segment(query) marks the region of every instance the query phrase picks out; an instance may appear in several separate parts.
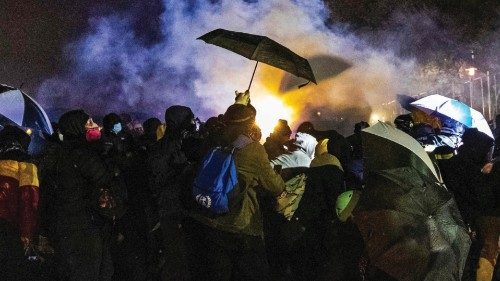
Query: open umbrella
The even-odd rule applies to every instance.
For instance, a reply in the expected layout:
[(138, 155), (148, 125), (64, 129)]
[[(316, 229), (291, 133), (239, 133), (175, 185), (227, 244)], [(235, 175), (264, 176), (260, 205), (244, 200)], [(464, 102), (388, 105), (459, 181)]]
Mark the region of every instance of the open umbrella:
[[(421, 146), (413, 146), (412, 137), (404, 133), (399, 134), (395, 133), (396, 129), (386, 124), (379, 123), (362, 131), (363, 142), (369, 157), (379, 157), (382, 161), (367, 161), (365, 168), (371, 171), (367, 176), (365, 189), (354, 211), (354, 220), (363, 237), (371, 264), (387, 273), (398, 280), (460, 280), (470, 245), (470, 240), (453, 197), (439, 181), (432, 164), (428, 164), (430, 160)], [(406, 160), (390, 164), (396, 159), (384, 156), (389, 153)], [(404, 149), (387, 150), (387, 149), (410, 145)], [(370, 145), (364, 143), (368, 136)], [(383, 167), (373, 166), (383, 163)]]
[(52, 134), (53, 130), (50, 121), (42, 107), (32, 98), (18, 89), (6, 85), (0, 84), (0, 122), (5, 123), (12, 123), (20, 126), (42, 131), (48, 134)]
[[(316, 81), (318, 82), (337, 77), (352, 66), (351, 63), (339, 57), (328, 55), (317, 55), (308, 59), (308, 61), (313, 69), (314, 69)], [(286, 92), (301, 86), (308, 81), (303, 78), (286, 73), (281, 80), (279, 89), (281, 93), (286, 93)]]
[(411, 103), (412, 106), (421, 110), (430, 115), (437, 116), (442, 115), (453, 119), (461, 123), (465, 126), (471, 128), (475, 128), (493, 138), (494, 138), (491, 130), (487, 122), (481, 113), (465, 104), (457, 100), (448, 98), (437, 94), (422, 98)]
[(419, 142), (409, 135), (387, 123), (379, 122), (377, 124), (362, 130), (362, 141), (365, 169), (365, 173), (369, 173), (394, 168), (409, 166), (416, 168), (421, 173), (427, 176), (435, 178), (437, 181), (441, 181), (440, 176), (428, 155), (422, 147)]
[(257, 61), (252, 76), (248, 89), (250, 88), (259, 61), (286, 71), (295, 75), (306, 79), (316, 84), (316, 80), (308, 61), (304, 58), (296, 54), (284, 46), (264, 36), (232, 31), (221, 29), (217, 29), (198, 37), (203, 41), (229, 50), (241, 55), (249, 59)]

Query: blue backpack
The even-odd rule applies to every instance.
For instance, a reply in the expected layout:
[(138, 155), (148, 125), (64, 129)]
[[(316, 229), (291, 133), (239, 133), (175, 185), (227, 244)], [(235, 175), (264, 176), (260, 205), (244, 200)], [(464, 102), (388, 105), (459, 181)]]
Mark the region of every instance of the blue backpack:
[(216, 214), (223, 214), (229, 212), (229, 201), (228, 195), (238, 183), (236, 165), (235, 166), (234, 154), (235, 148), (230, 149), (218, 147), (212, 150), (203, 158), (201, 166), (193, 185), (192, 194), (196, 202), (203, 207)]

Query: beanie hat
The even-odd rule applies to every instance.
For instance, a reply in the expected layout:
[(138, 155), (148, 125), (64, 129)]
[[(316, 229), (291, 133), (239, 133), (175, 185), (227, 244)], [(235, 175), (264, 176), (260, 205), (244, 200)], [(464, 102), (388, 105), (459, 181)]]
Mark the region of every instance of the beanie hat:
[(229, 106), (223, 116), (223, 120), (226, 125), (246, 125), (254, 123), (255, 119), (255, 108), (240, 104), (234, 104)]
[(59, 122), (59, 130), (63, 135), (65, 140), (69, 139), (73, 139), (83, 137), (85, 134), (85, 125), (90, 117), (87, 113), (80, 109), (78, 110), (73, 110), (65, 113), (60, 117)]

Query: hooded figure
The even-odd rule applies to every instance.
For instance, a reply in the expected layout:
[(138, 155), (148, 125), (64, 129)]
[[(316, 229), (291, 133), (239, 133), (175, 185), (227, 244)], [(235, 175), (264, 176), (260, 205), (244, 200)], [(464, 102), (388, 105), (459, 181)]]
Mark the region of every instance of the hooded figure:
[[(61, 145), (47, 152), (40, 162), (42, 174), (42, 193), (44, 214), (41, 218), (43, 222), (42, 234), (48, 237), (61, 257), (62, 264), (60, 268), (62, 277), (72, 280), (110, 280), (113, 273), (106, 236), (102, 227), (106, 222), (104, 215), (110, 212), (109, 196), (103, 196), (102, 190), (116, 190), (116, 184), (111, 173), (96, 152), (90, 148), (86, 138), (86, 133), (96, 127), (87, 113), (82, 110), (73, 110), (62, 115), (59, 121), (59, 130), (64, 135)], [(120, 202), (119, 193), (112, 191), (114, 202)], [(116, 212), (109, 216), (119, 216)]]
[(296, 136), (294, 143), (296, 150), (288, 154), (283, 154), (279, 156), (275, 159), (270, 162), (274, 166), (281, 165), (282, 169), (300, 167), (309, 167), (311, 162), (314, 158), (314, 154), (317, 143), (316, 138), (306, 133), (302, 133), (298, 132)]
[(152, 212), (153, 216), (150, 227), (151, 230), (159, 220), (161, 225), (162, 244), (164, 251), (165, 265), (161, 274), (163, 280), (189, 280), (190, 276), (188, 270), (185, 237), (183, 227), (187, 205), (186, 188), (183, 183), (190, 178), (184, 174), (192, 169), (188, 156), (196, 153), (191, 150), (199, 150), (201, 146), (187, 140), (195, 137), (196, 127), (193, 111), (188, 107), (179, 105), (174, 105), (165, 110), (165, 122), (166, 128), (164, 136), (155, 144), (151, 148), (147, 158), (149, 190), (152, 198), (157, 204)]
[[(464, 221), (469, 227), (473, 231), (484, 234), (484, 229), (496, 233), (495, 241), (498, 241), (498, 228), (499, 224), (498, 220), (488, 221), (483, 219), (490, 217), (495, 211), (495, 198), (493, 188), (495, 184), (490, 175), (483, 173), (483, 167), (489, 161), (488, 157), (494, 142), (490, 137), (474, 128), (467, 128), (462, 137), (463, 145), (458, 148), (458, 154), (446, 161), (441, 163), (441, 170), (446, 187), (453, 193), (460, 212)], [(473, 240), (464, 272), (464, 278), (471, 278), (476, 270), (478, 264), (480, 245), (477, 240)], [(494, 260), (480, 259), (479, 264), (478, 274), (483, 274), (491, 279), (493, 274)], [(482, 235), (478, 238), (483, 239)], [(488, 280), (486, 279), (476, 279), (479, 280)], [(493, 243), (495, 246), (497, 242)]]

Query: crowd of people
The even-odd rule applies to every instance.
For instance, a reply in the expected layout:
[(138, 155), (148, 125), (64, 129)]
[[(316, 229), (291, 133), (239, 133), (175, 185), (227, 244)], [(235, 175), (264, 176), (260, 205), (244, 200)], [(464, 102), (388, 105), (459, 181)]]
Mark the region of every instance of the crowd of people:
[[(46, 144), (41, 155), (27, 155), (31, 136), (16, 126), (6, 126), (0, 132), (0, 280), (80, 280), (84, 281), (135, 280), (395, 280), (391, 276), (374, 266), (366, 255), (363, 239), (352, 219), (354, 209), (364, 186), (362, 130), (370, 125), (362, 121), (356, 124), (352, 136), (345, 137), (335, 130), (319, 131), (309, 122), (301, 123), (292, 139), (292, 130), (286, 120), (279, 120), (273, 131), (261, 145), (262, 134), (255, 122), (256, 110), (251, 104), (249, 93), (237, 93), (235, 101), (224, 113), (201, 124), (189, 107), (174, 105), (166, 109), (164, 123), (155, 117), (145, 121), (140, 134), (130, 128), (120, 115), (111, 112), (103, 118), (101, 127), (83, 110), (68, 111), (54, 124), (55, 134), (46, 137)], [(418, 111), (394, 119), (395, 126), (413, 137), (423, 145), (441, 172), (445, 184), (456, 200), (462, 219), (469, 230), (472, 243), (462, 280), (492, 280), (500, 245), (500, 176), (499, 155), (500, 116), (496, 117), (495, 141), (476, 129), (467, 128), (449, 118), (428, 116)], [(227, 194), (227, 212), (216, 213), (206, 208), (217, 203), (193, 196), (193, 185), (215, 147), (229, 149), (238, 180)]]

